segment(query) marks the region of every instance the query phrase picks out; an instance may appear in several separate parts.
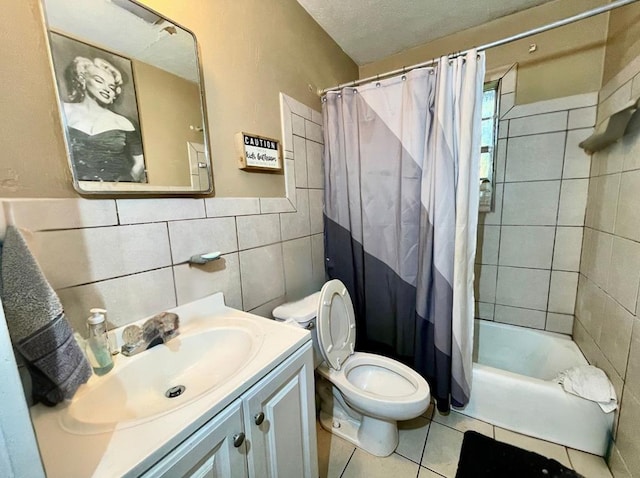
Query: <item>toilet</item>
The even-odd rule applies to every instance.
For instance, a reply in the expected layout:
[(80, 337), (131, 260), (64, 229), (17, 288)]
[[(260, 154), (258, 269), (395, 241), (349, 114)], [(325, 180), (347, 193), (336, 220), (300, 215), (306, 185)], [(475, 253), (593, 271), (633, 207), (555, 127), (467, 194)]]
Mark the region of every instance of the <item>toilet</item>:
[(273, 318), (301, 326), (311, 330), (314, 343), (315, 364), (318, 375), (316, 390), (320, 403), (320, 423), (324, 429), (350, 442), (375, 456), (389, 456), (398, 446), (397, 421), (413, 419), (426, 411), (430, 401), (430, 391), (427, 382), (417, 372), (395, 360), (375, 354), (355, 352), (355, 317), (352, 302), (344, 284), (338, 280), (332, 280), (324, 284), (321, 291), (296, 302), (284, 304), (273, 310)]

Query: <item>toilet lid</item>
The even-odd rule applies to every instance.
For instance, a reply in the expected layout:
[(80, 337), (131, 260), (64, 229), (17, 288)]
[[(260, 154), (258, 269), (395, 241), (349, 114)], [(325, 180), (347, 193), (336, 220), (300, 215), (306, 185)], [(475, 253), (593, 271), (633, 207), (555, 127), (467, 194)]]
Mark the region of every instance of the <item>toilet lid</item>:
[(338, 280), (331, 280), (325, 284), (320, 292), (320, 298), (318, 306), (317, 325), (318, 342), (324, 359), (330, 367), (339, 371), (348, 357), (354, 353), (355, 339), (355, 316), (353, 306), (348, 291), (342, 282)]

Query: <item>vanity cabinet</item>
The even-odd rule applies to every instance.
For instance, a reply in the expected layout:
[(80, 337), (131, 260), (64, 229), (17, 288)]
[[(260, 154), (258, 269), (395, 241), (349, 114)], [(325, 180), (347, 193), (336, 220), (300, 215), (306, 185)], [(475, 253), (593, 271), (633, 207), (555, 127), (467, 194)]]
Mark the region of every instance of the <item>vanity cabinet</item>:
[(311, 342), (307, 343), (162, 459), (142, 476), (146, 478), (172, 478), (176, 477), (211, 478), (232, 478), (295, 477), (316, 478), (318, 474), (314, 403), (313, 360)]

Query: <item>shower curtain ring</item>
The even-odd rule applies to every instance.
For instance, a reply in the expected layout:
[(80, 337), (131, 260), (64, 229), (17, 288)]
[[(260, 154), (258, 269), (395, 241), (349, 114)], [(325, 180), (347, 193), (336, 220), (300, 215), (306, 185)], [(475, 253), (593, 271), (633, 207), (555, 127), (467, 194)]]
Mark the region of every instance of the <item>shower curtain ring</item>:
[(379, 74), (377, 74), (376, 77), (376, 87), (380, 87), (379, 76)]

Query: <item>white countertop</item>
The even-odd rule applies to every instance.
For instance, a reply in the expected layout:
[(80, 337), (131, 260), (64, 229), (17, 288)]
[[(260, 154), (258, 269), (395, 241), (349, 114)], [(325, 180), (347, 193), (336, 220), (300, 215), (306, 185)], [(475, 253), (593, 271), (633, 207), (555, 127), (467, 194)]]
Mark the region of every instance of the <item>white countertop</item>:
[[(188, 327), (190, 323), (206, 320), (210, 317), (246, 317), (256, 321), (263, 334), (262, 343), (253, 360), (227, 381), (178, 408), (135, 426), (116, 425), (107, 432), (92, 434), (80, 434), (66, 431), (61, 424), (66, 405), (61, 404), (53, 408), (38, 405), (31, 408), (31, 415), (46, 473), (49, 478), (70, 478), (136, 476), (145, 471), (252, 386), (311, 338), (308, 331), (226, 307), (221, 292), (208, 297), (173, 309), (180, 317), (181, 329)], [(118, 364), (130, 359), (119, 354), (115, 358), (115, 367), (109, 374), (117, 372)]]

